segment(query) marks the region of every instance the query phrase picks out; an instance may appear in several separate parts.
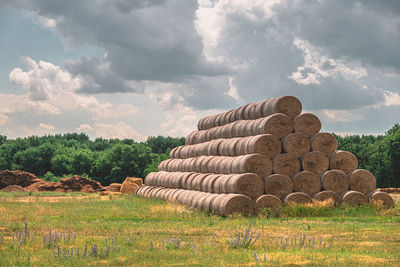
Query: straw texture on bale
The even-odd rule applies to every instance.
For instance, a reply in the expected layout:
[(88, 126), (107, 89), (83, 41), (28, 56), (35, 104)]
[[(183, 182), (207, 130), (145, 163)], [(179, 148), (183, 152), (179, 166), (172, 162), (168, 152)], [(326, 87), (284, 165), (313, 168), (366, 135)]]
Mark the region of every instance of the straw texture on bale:
[(336, 206), (338, 205), (340, 201), (339, 196), (338, 194), (332, 191), (327, 190), (325, 191), (321, 191), (317, 193), (313, 196), (313, 200), (323, 202), (327, 201), (331, 201), (332, 203), (332, 205)]
[(264, 189), (266, 194), (270, 194), (275, 196), (281, 199), (289, 194), (293, 192), (293, 183), (291, 179), (288, 176), (280, 174), (273, 174), (265, 178)]
[(243, 174), (239, 174), (231, 176), (226, 183), (226, 192), (229, 193), (236, 193), (246, 195), (253, 199), (263, 194), (264, 191), (263, 186), (263, 182), (261, 178), (259, 176), (252, 173), (247, 173)]
[(329, 190), (334, 192), (340, 195), (345, 192), (348, 191), (349, 187), (349, 179), (348, 177), (343, 171), (339, 170), (329, 170), (324, 173), (321, 177), (321, 185), (324, 190)]
[(264, 102), (262, 106), (262, 116), (268, 116), (275, 113), (282, 113), (286, 115), (291, 119), (292, 119), (301, 113), (302, 109), (302, 105), (300, 101), (295, 97), (291, 96), (281, 96), (283, 97), (278, 97)]
[(376, 180), (374, 176), (370, 171), (363, 169), (357, 169), (349, 174), (349, 182), (350, 190), (358, 191), (366, 195), (376, 189)]
[(222, 216), (228, 216), (236, 213), (248, 216), (252, 215), (254, 212), (254, 202), (248, 197), (243, 195), (237, 194), (225, 194), (217, 197), (213, 199), (210, 206), (212, 211)]
[(358, 161), (355, 155), (350, 152), (346, 151), (339, 150), (334, 152), (329, 156), (330, 165), (330, 169), (336, 169), (341, 170), (345, 173), (348, 174), (353, 171), (357, 169), (358, 165)]
[(277, 155), (274, 159), (273, 158), (272, 165), (273, 173), (278, 174), (282, 174), (291, 177), (300, 171), (300, 163), (296, 156), (296, 155), (289, 153), (285, 153)]
[[(187, 145), (191, 145), (196, 144), (207, 142), (216, 139), (225, 138), (242, 137), (258, 135), (265, 134), (271, 134), (279, 138), (282, 138), (287, 135), (293, 131), (293, 123), (291, 119), (285, 115), (281, 113), (277, 113), (270, 116), (264, 118), (260, 118), (255, 120), (240, 120), (223, 126), (219, 126), (212, 128), (208, 130), (204, 130), (198, 131), (192, 134), (190, 138), (187, 138)], [(183, 151), (180, 153), (184, 153)]]
[(298, 133), (292, 133), (283, 138), (282, 143), (283, 147), (283, 151), (289, 153), (296, 155), (296, 157), (300, 157), (310, 151), (310, 144), (309, 140), (305, 135)]
[(301, 103), (296, 97), (290, 96), (283, 96), (274, 98), (264, 101), (250, 103), (246, 105), (233, 110), (228, 111), (218, 114), (205, 117), (199, 120), (198, 125), (198, 130), (206, 130), (215, 127), (221, 126), (240, 120), (252, 120), (272, 115), (276, 113), (282, 113), (286, 115), (291, 119), (292, 119), (301, 113), (302, 107)]
[(328, 155), (334, 152), (338, 147), (338, 143), (334, 135), (329, 133), (324, 132), (320, 132), (313, 136), (310, 141), (311, 143), (311, 150), (314, 151), (319, 151), (324, 153)]
[(329, 159), (324, 153), (317, 151), (313, 151), (306, 153), (301, 159), (301, 164), (302, 170), (306, 171), (310, 171), (318, 175), (320, 175), (324, 173), (329, 167)]
[(292, 181), (293, 179), (293, 190), (296, 192), (301, 192), (305, 193), (311, 197), (321, 190), (321, 186), (320, 179), (315, 173), (307, 171), (302, 171), (293, 176)]
[(394, 201), (393, 199), (388, 193), (376, 190), (371, 192), (366, 196), (369, 202), (369, 203), (374, 204), (376, 203), (382, 205), (382, 207), (387, 208), (393, 208), (394, 206)]
[(284, 205), (299, 205), (303, 204), (312, 203), (312, 198), (306, 194), (302, 192), (293, 192), (285, 197), (283, 203), (284, 201)]
[(356, 191), (348, 191), (343, 193), (342, 194), (340, 198), (341, 202), (341, 204), (346, 205), (352, 205), (357, 206), (369, 203), (365, 195), (360, 192)]
[(293, 121), (294, 123), (294, 129), (296, 133), (300, 133), (304, 135), (309, 138), (313, 136), (319, 132), (321, 128), (321, 122), (317, 116), (313, 114), (309, 113), (304, 113), (295, 117)]
[(281, 200), (277, 197), (273, 195), (267, 194), (266, 194), (258, 197), (255, 201), (255, 213), (258, 214), (265, 212), (265, 210), (270, 209), (275, 210), (273, 209), (277, 209), (283, 205)]

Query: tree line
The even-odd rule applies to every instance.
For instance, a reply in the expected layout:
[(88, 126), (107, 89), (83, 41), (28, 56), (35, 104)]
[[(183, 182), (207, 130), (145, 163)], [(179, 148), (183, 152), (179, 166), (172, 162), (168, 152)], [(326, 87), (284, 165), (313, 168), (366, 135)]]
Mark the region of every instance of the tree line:
[[(85, 134), (69, 133), (61, 135), (50, 135), (41, 137), (33, 136), (23, 138), (9, 139), (5, 136), (0, 135), (0, 169), (22, 170), (36, 174), (40, 178), (50, 181), (56, 181), (63, 177), (76, 174), (99, 181), (104, 185), (116, 182), (122, 182), (127, 176), (144, 177), (150, 172), (156, 171), (159, 163), (168, 158), (171, 149), (184, 144), (185, 138), (159, 137), (150, 137), (144, 142), (136, 142), (130, 139), (107, 139), (99, 138), (92, 140)], [(338, 139), (339, 149), (349, 151), (355, 154), (359, 161), (359, 168), (366, 168), (376, 175), (378, 187), (399, 187), (400, 177), (400, 125), (398, 123), (383, 135), (376, 136), (370, 135), (334, 136)]]

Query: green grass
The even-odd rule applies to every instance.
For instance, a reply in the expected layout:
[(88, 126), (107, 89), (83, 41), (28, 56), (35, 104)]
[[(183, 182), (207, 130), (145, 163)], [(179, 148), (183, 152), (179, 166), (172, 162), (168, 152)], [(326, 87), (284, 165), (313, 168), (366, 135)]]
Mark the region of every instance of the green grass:
[[(175, 204), (153, 199), (144, 199), (128, 196), (101, 197), (95, 194), (57, 193), (0, 193), (0, 266), (163, 266), (167, 265), (188, 266), (266, 265), (271, 266), (293, 265), (310, 266), (393, 266), (400, 265), (400, 210), (398, 202), (394, 209), (388, 210), (365, 206), (359, 208), (351, 207), (342, 207), (338, 208), (301, 206), (282, 208), (279, 213), (267, 214), (263, 218), (235, 216), (224, 218), (184, 208)], [(245, 229), (250, 225), (254, 233), (253, 238), (258, 232), (259, 238), (250, 245), (228, 245), (227, 239), (233, 240), (240, 233), (245, 234)], [(75, 240), (62, 238), (50, 244), (43, 242), (43, 236), (48, 235), (49, 228), (67, 236), (76, 235)], [(86, 242), (89, 248), (96, 243), (99, 255), (76, 256), (77, 247), (83, 252)], [(21, 230), (24, 237), (24, 221), (28, 222), (29, 238), (20, 243), (15, 233)], [(105, 253), (105, 238), (109, 246), (109, 252)], [(299, 242), (305, 235), (304, 246), (300, 247)], [(74, 248), (74, 256), (70, 256), (70, 248)], [(60, 257), (57, 252), (58, 245), (62, 251)], [(112, 244), (110, 240), (116, 238), (117, 242)], [(62, 256), (68, 248), (68, 256)], [(264, 253), (267, 259), (263, 263)]]

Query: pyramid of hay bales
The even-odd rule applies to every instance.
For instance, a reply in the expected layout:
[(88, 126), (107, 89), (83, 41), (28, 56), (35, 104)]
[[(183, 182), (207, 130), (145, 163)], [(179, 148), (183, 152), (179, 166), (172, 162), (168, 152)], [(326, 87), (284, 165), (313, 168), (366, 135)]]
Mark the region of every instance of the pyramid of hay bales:
[(384, 206), (393, 207), (393, 199), (387, 194), (376, 190), (376, 181), (374, 175), (367, 170), (359, 169), (357, 158), (350, 152), (338, 150), (338, 143), (334, 135), (326, 132), (320, 132), (321, 122), (316, 115), (309, 113), (302, 113), (302, 103), (294, 96), (283, 96), (264, 101), (252, 103), (229, 111), (200, 119), (198, 123), (198, 128), (187, 136), (185, 145), (174, 148), (170, 153), (170, 159), (161, 162), (158, 167), (158, 172), (149, 173), (145, 179), (145, 186), (138, 189), (137, 196), (163, 199), (176, 202), (208, 212), (213, 212), (225, 216), (236, 212), (248, 215), (259, 212), (267, 208), (274, 208), (292, 203), (301, 204), (329, 200), (337, 205), (342, 204), (358, 205), (379, 200)]

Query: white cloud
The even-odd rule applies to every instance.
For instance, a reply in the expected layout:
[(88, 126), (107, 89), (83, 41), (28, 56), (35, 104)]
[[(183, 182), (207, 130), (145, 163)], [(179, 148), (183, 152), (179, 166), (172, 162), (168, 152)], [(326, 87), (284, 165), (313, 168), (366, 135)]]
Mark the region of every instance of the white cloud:
[(355, 113), (351, 111), (343, 110), (322, 110), (322, 114), (321, 115), (325, 121), (330, 122), (347, 122), (356, 121), (362, 119), (362, 116), (359, 114)]
[(384, 100), (383, 105), (386, 106), (396, 106), (400, 105), (400, 95), (398, 93), (389, 91), (384, 91)]
[(119, 139), (132, 139), (136, 141), (144, 141), (148, 138), (134, 129), (129, 125), (124, 122), (120, 121), (120, 122), (113, 124), (99, 123), (97, 122), (92, 125), (86, 124), (82, 124), (74, 130), (77, 132), (84, 133), (96, 138), (99, 137), (103, 138), (112, 139), (118, 138)]
[(367, 75), (367, 71), (358, 64), (353, 62), (347, 62), (343, 60), (334, 59), (324, 55), (321, 49), (312, 45), (307, 41), (295, 38), (292, 44), (303, 53), (304, 63), (302, 66), (297, 67), (297, 71), (292, 73), (289, 77), (298, 83), (303, 85), (316, 84), (321, 85), (321, 79), (329, 77), (336, 77), (341, 76), (348, 80), (354, 79), (358, 79)]

